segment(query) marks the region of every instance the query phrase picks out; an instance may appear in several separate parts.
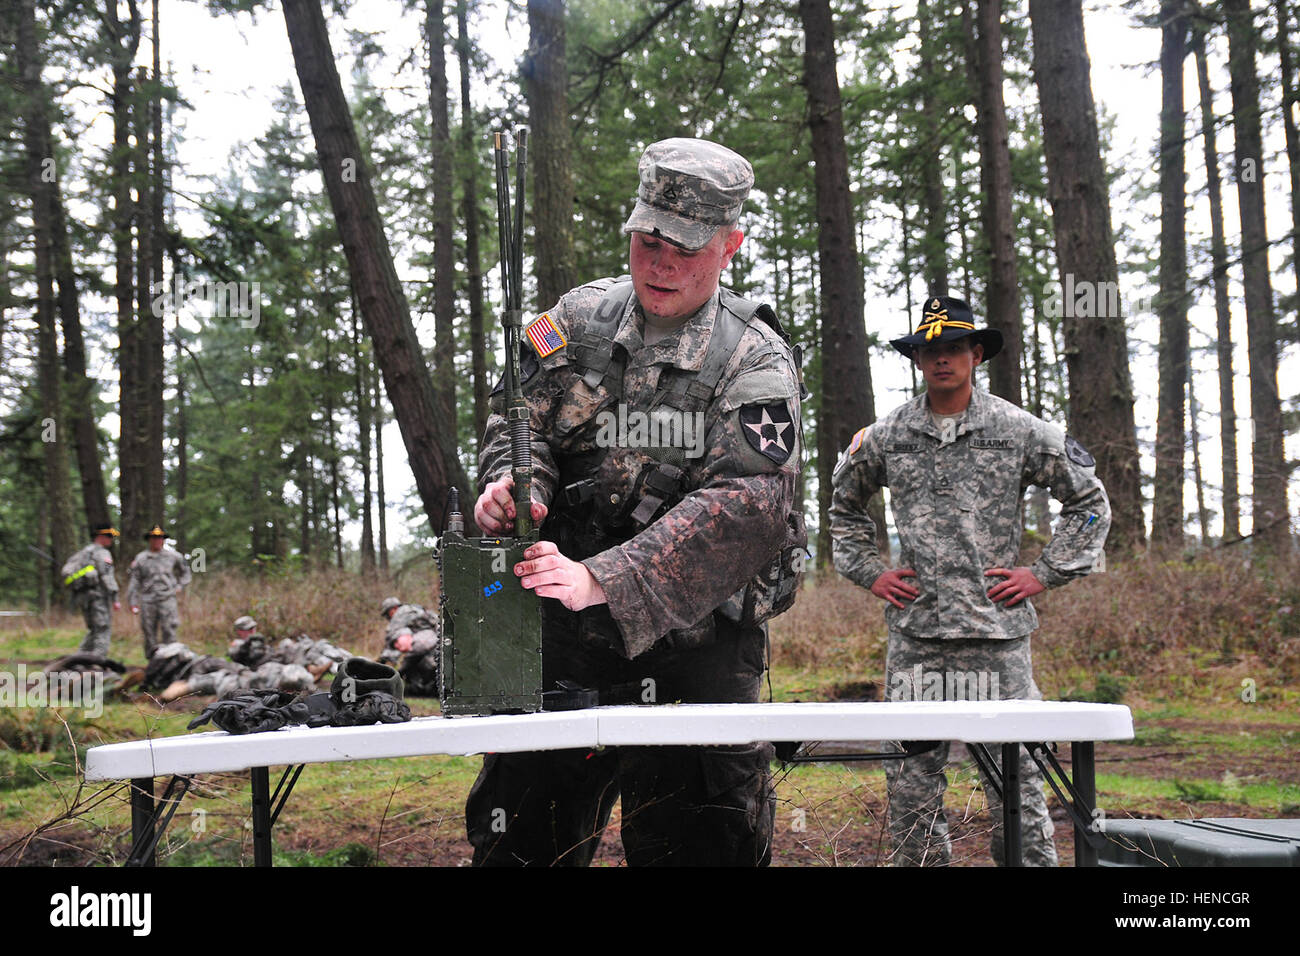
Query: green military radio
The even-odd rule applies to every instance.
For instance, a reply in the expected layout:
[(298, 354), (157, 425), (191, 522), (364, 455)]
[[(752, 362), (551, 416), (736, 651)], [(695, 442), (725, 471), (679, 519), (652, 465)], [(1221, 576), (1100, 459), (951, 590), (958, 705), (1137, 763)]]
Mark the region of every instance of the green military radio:
[(505, 336), (504, 402), (511, 443), (513, 491), (516, 512), (514, 536), (467, 538), (456, 489), (451, 489), (446, 527), (439, 548), (442, 637), (440, 648), (440, 696), (442, 712), (445, 716), (539, 711), (543, 706), (540, 598), (522, 586), (513, 570), (528, 546), (539, 540), (531, 519), (532, 466), (528, 406), (523, 396), (520, 373), (523, 225), (527, 127), (515, 131), (516, 202), (511, 210), (507, 134), (493, 133), (503, 300), (502, 320)]

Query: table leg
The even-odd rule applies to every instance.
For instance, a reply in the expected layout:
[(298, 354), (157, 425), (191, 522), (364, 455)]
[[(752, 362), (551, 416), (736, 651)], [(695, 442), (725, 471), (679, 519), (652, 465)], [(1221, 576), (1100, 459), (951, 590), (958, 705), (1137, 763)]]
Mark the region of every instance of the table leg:
[(1019, 867), (1023, 865), (1022, 856), (1021, 803), (1019, 763), (1020, 743), (1003, 743), (1002, 748), (1002, 784), (1005, 867)]
[[(153, 795), (154, 791), (154, 778), (135, 778), (130, 781), (130, 798), (132, 829), (132, 847), (141, 847), (152, 844), (155, 824)], [(156, 866), (156, 850), (149, 852), (146, 858), (133, 864), (142, 866)]]
[(252, 795), (252, 814), (255, 866), (269, 868), (272, 864), (272, 855), (268, 767), (253, 767), (251, 771)]
[[(1079, 810), (1090, 819), (1095, 819), (1094, 810), (1096, 803), (1095, 768), (1095, 744), (1091, 741), (1071, 743), (1071, 756), (1073, 783), (1078, 796)], [(1076, 821), (1075, 826), (1075, 867), (1097, 866), (1097, 850), (1088, 842), (1087, 835)]]

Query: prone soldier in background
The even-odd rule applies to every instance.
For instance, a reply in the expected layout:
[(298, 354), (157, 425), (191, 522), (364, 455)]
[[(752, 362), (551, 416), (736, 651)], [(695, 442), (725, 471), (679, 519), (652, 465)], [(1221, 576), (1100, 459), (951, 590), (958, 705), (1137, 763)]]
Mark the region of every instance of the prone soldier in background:
[(78, 648), (82, 652), (108, 657), (111, 641), (111, 610), (121, 609), (118, 599), (119, 588), (115, 579), (112, 555), (110, 549), (119, 532), (109, 524), (101, 524), (91, 528), (92, 542), (69, 558), (62, 569), (64, 583), (72, 592), (76, 603), (83, 613), (88, 632)]
[(284, 638), (273, 648), (262, 634), (258, 633), (258, 623), (250, 616), (244, 615), (234, 621), (236, 637), (228, 647), (228, 656), (232, 661), (254, 669), (267, 662), (298, 665), (306, 669), (317, 681), (326, 673), (337, 673), (340, 666), (354, 655), (323, 639), (314, 639), (304, 633), (292, 638)]
[(405, 696), (439, 697), (438, 652), (440, 625), (436, 618), (419, 604), (402, 604), (397, 597), (388, 597), (381, 604), (380, 613), (388, 622), (383, 650), (379, 656), (379, 661), (396, 667), (405, 684)]
[[(928, 390), (855, 435), (834, 471), (831, 516), (835, 569), (890, 604), (885, 610), (888, 633), (885, 692), (890, 700), (973, 699), (980, 691), (995, 699), (1042, 699), (1032, 675), (1030, 635), (1038, 623), (1029, 597), (1086, 574), (1100, 564), (1111, 512), (1090, 453), (1058, 428), (971, 384), (975, 367), (1002, 349), (1001, 332), (976, 328), (970, 307), (961, 299), (937, 296), (927, 299), (916, 333), (891, 341), (894, 348), (917, 363)], [(886, 764), (891, 837), (896, 865), (948, 864), (951, 854), (943, 803), (949, 745), (945, 741), (929, 751)], [(1027, 865), (1056, 866), (1057, 859), (1039, 771), (1023, 748), (1020, 759), (1024, 859)], [(1063, 505), (1052, 538), (1032, 567), (1019, 566), (1023, 494), (1030, 484), (1045, 488)], [(887, 486), (900, 542), (900, 567), (889, 570), (879, 556), (877, 529), (866, 511), (871, 497)], [(993, 825), (992, 854), (1002, 864), (1001, 802), (984, 780)]]
[(191, 571), (184, 557), (174, 550), (166, 547), (166, 534), (160, 525), (156, 525), (144, 536), (149, 548), (138, 553), (128, 569), (129, 580), (127, 598), (133, 614), (139, 614), (146, 661), (159, 644), (176, 642), (179, 625), (179, 612), (176, 598), (191, 581)]

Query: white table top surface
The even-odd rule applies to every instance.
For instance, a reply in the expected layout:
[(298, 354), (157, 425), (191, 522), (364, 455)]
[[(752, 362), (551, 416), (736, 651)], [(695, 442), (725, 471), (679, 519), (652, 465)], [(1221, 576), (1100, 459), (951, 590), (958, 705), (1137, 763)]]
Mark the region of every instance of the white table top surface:
[(877, 740), (956, 740), (981, 743), (1051, 741), (1056, 742), (1118, 740), (1133, 738), (1132, 714), (1125, 705), (1015, 700), (978, 702), (915, 702), (711, 704), (601, 707), (578, 711), (480, 717), (422, 717), (400, 724), (339, 728), (290, 727), (263, 733), (233, 736), (220, 731), (141, 740), (90, 748), (84, 772), (88, 781), (242, 770), (254, 767), (412, 756), (527, 751), (623, 745), (726, 745), (762, 741)]

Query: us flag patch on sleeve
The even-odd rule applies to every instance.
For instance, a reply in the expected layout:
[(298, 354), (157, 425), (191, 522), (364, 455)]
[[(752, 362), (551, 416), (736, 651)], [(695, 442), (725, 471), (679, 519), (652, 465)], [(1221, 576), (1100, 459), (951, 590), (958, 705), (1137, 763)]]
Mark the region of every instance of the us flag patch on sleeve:
[(524, 328), (528, 338), (539, 358), (545, 358), (562, 348), (567, 344), (565, 339), (551, 318), (548, 313), (544, 313)]

